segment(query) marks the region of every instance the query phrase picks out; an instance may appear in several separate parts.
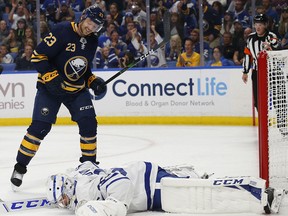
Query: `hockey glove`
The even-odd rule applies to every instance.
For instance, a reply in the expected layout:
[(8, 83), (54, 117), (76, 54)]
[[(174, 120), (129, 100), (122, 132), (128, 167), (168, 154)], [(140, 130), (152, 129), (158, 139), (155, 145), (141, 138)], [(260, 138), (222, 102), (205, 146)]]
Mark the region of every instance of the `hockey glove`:
[(42, 77), (42, 78), (45, 83), (46, 88), (52, 95), (61, 96), (65, 95), (66, 93), (66, 92), (63, 88), (64, 84), (63, 83), (63, 79), (58, 73), (55, 69), (54, 71), (45, 73)]
[(116, 198), (109, 197), (105, 200), (92, 200), (87, 202), (83, 201), (80, 201), (77, 206), (75, 212), (76, 216), (108, 216), (106, 215), (113, 216), (126, 216), (127, 214), (127, 209), (126, 205), (122, 202), (115, 199)]
[(98, 77), (95, 77), (94, 75), (90, 77), (94, 78), (92, 82), (90, 83), (90, 87), (94, 92), (95, 95), (100, 95), (106, 93), (107, 89), (107, 87), (104, 80), (102, 78)]

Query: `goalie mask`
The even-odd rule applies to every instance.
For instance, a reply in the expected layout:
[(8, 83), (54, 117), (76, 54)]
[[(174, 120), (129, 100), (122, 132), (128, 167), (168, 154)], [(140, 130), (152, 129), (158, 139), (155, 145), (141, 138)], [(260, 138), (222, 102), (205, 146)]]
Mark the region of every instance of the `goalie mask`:
[(75, 186), (74, 185), (74, 181), (64, 174), (56, 174), (58, 175), (53, 175), (48, 178), (47, 183), (47, 190), (46, 192), (48, 201), (52, 204), (56, 204), (58, 207), (63, 208), (69, 207), (70, 201), (74, 193)]
[(96, 25), (97, 23), (97, 27), (95, 31), (96, 33), (100, 32), (103, 27), (104, 23), (105, 16), (104, 15), (103, 11), (99, 8), (97, 4), (95, 4), (85, 9), (82, 14), (80, 21), (81, 22), (87, 18), (90, 18)]

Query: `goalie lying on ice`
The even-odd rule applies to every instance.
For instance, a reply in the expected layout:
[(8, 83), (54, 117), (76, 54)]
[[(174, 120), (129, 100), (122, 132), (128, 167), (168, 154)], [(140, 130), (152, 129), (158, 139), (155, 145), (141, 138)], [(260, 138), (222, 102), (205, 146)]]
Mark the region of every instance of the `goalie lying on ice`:
[(192, 166), (179, 166), (162, 168), (153, 163), (140, 161), (131, 163), (124, 166), (108, 169), (102, 169), (94, 163), (86, 161), (73, 170), (66, 174), (60, 174), (49, 176), (47, 183), (47, 198), (53, 204), (59, 207), (75, 210), (76, 215), (81, 216), (125, 216), (127, 213), (151, 210), (163, 210), (167, 212), (184, 213), (211, 213), (264, 212), (269, 213), (278, 211), (283, 193), (270, 188), (265, 190), (265, 180), (252, 177), (237, 177), (211, 178), (206, 174), (201, 176), (197, 174)]

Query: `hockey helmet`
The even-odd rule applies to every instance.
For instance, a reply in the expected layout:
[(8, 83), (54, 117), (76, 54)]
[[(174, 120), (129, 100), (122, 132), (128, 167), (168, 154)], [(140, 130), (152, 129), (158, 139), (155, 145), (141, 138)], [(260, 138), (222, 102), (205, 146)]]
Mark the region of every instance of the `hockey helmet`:
[(253, 18), (254, 23), (268, 23), (268, 17), (264, 14), (257, 14), (259, 15), (255, 15), (254, 20)]
[(84, 10), (81, 17), (80, 22), (86, 19), (86, 18), (90, 18), (92, 21), (98, 25), (98, 29), (97, 27), (96, 32), (99, 32), (103, 27), (104, 22), (105, 18), (104, 12), (99, 8), (97, 4), (95, 4), (89, 7)]
[(66, 175), (64, 174), (56, 174), (58, 175), (53, 175), (48, 178), (47, 183), (47, 189), (46, 193), (48, 201), (52, 204), (54, 204), (58, 206), (59, 207), (64, 208), (68, 206), (71, 199), (74, 193), (74, 181)]

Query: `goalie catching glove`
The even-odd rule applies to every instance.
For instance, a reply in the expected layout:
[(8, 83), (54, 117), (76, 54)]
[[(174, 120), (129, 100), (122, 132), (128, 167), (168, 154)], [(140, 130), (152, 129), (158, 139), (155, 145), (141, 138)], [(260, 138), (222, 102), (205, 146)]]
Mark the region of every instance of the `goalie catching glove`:
[(55, 69), (54, 71), (50, 72), (46, 72), (42, 77), (42, 79), (45, 83), (46, 88), (52, 95), (61, 96), (65, 95), (66, 93), (66, 92), (63, 88), (64, 84), (63, 83), (63, 79)]
[(91, 75), (88, 81), (88, 87), (92, 89), (94, 92), (94, 94), (98, 96), (99, 95), (103, 94), (107, 91), (107, 87), (104, 80), (102, 78), (98, 77), (94, 76), (96, 75)]
[(82, 201), (78, 204), (75, 212), (77, 216), (108, 216), (106, 215), (113, 216), (126, 216), (127, 212), (127, 208), (125, 204), (123, 202), (119, 201), (114, 198), (110, 197), (107, 198), (107, 199), (103, 201), (93, 200), (86, 202), (87, 201)]

